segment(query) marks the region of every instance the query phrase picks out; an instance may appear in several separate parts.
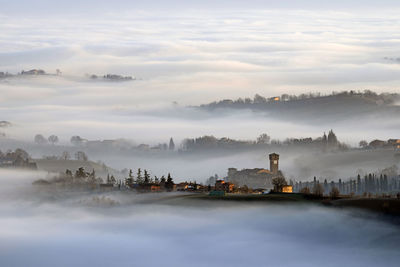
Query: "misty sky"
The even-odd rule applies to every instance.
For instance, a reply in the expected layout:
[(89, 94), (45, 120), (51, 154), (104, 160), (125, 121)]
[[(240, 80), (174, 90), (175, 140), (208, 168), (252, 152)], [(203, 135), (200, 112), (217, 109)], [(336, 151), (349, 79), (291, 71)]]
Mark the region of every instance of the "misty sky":
[[(0, 80), (1, 120), (7, 120), (30, 129), (11, 134), (29, 139), (42, 128), (43, 134), (49, 134), (56, 129), (66, 136), (76, 133), (93, 138), (142, 137), (145, 132), (165, 131), (165, 135), (179, 135), (216, 134), (227, 135), (226, 131), (218, 129), (219, 122), (210, 122), (208, 130), (195, 123), (191, 131), (178, 130), (189, 126), (180, 120), (166, 121), (158, 116), (155, 122), (138, 114), (138, 109), (161, 110), (175, 101), (182, 106), (204, 103), (225, 98), (250, 97), (257, 93), (267, 96), (314, 91), (329, 93), (334, 90), (367, 90), (398, 92), (400, 65), (398, 61), (384, 59), (400, 57), (399, 4), (395, 1), (312, 1), (245, 1), (180, 1), (50, 1), (0, 1), (0, 71), (18, 72), (39, 67), (53, 74), (58, 67), (63, 73), (63, 77)], [(128, 83), (89, 83), (83, 76), (88, 73), (104, 74), (111, 73), (134, 76), (141, 80)], [(232, 137), (256, 137), (263, 130), (256, 121), (250, 124), (257, 129), (250, 133), (232, 133)], [(319, 133), (327, 129), (317, 128), (306, 132)], [(99, 130), (104, 131), (103, 137), (98, 135)]]

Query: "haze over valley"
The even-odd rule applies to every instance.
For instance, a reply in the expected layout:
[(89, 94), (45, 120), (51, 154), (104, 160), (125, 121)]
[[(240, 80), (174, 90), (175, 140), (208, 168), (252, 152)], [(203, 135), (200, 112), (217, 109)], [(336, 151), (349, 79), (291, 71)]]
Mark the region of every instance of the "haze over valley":
[(172, 0), (168, 1), (86, 0), (74, 1), (26, 0), (0, 1), (0, 266), (32, 267), (79, 266), (333, 266), (399, 266), (400, 221), (400, 6), (397, 0), (366, 1), (350, 0), (274, 0), (222, 1)]

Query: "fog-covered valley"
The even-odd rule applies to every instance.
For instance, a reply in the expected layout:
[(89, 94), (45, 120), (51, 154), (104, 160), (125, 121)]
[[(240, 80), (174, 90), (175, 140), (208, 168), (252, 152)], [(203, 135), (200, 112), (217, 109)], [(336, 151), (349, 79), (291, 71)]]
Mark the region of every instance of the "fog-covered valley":
[(400, 162), (400, 94), (399, 3), (393, 0), (371, 1), (346, 0), (328, 1), (306, 0), (287, 1), (259, 0), (240, 1), (234, 0), (213, 1), (175, 0), (168, 1), (86, 0), (74, 1), (26, 0), (0, 1), (0, 267), (143, 266), (399, 266)]
[[(5, 88), (15, 88), (24, 92), (45, 88), (53, 92), (52, 105), (37, 97), (29, 100), (30, 105), (23, 105), (16, 100), (6, 103), (2, 113), (4, 121), (0, 130), (4, 135), (0, 139), (0, 151), (24, 149), (35, 159), (41, 159), (39, 167), (43, 170), (64, 172), (66, 168), (78, 169), (80, 162), (74, 162), (69, 165), (55, 160), (66, 151), (73, 159), (76, 151), (84, 151), (91, 161), (100, 163), (86, 167), (95, 170), (104, 177), (108, 174), (99, 167), (104, 163), (114, 169), (113, 173), (122, 179), (126, 174), (117, 174), (116, 170), (144, 168), (159, 176), (172, 173), (177, 181), (195, 180), (202, 183), (211, 175), (225, 176), (228, 168), (268, 168), (267, 154), (274, 152), (281, 154), (281, 169), (287, 177), (296, 180), (306, 180), (316, 176), (322, 179), (346, 179), (363, 173), (374, 172), (399, 164), (398, 152), (392, 147), (381, 149), (363, 149), (358, 146), (360, 141), (386, 140), (398, 138), (399, 126), (397, 122), (398, 111), (397, 94), (351, 93), (330, 95), (276, 102), (258, 95), (245, 106), (231, 102), (198, 107), (175, 103), (171, 99), (161, 99), (154, 91), (151, 95), (141, 94), (142, 87), (151, 81), (102, 82), (73, 78), (37, 76), (29, 77), (22, 76), (4, 80)], [(219, 140), (225, 140), (229, 146), (187, 149), (185, 141), (204, 136), (214, 136)], [(336, 132), (337, 138), (345, 148), (333, 151), (326, 151), (318, 144), (320, 137), (332, 129)], [(109, 103), (88, 98), (76, 98), (74, 91), (79, 89), (92, 96), (110, 99)], [(263, 133), (268, 133), (268, 143), (258, 144), (257, 137)], [(110, 92), (129, 92), (128, 98), (113, 96)], [(49, 135), (57, 135), (57, 142), (52, 144), (46, 140)], [(174, 150), (166, 149), (171, 137), (174, 141)], [(44, 144), (34, 140), (35, 135), (44, 136)], [(79, 144), (71, 142), (71, 136), (78, 136), (81, 140)], [(286, 144), (291, 139), (299, 140), (300, 144)], [(317, 144), (307, 144), (307, 138), (313, 139)], [(45, 158), (53, 160), (51, 164)], [(95, 91), (102, 92), (98, 96)]]
[(384, 262), (386, 266), (398, 266), (399, 255), (396, 248), (400, 238), (400, 232), (398, 227), (379, 220), (374, 215), (357, 211), (345, 211), (310, 205), (223, 203), (175, 200), (172, 195), (156, 194), (86, 193), (81, 194), (42, 191), (30, 185), (38, 177), (38, 173), (9, 171), (1, 170), (0, 209), (1, 248), (0, 253), (2, 264), (6, 266), (86, 266), (90, 265), (101, 266), (117, 265), (122, 266), (142, 265), (149, 266), (171, 265), (176, 266), (232, 266), (255, 265), (304, 266), (314, 265), (335, 266), (376, 266)]

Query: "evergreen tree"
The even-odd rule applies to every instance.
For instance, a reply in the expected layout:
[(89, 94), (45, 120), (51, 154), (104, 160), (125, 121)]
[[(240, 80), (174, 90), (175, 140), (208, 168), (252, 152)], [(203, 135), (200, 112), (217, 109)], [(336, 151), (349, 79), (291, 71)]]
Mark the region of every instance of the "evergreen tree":
[(160, 185), (161, 189), (165, 189), (166, 181), (166, 179), (164, 175), (163, 175), (160, 180)]
[(80, 167), (75, 173), (75, 178), (85, 178), (87, 177), (86, 172), (85, 172), (83, 167)]
[(166, 180), (165, 186), (167, 190), (168, 191), (172, 191), (173, 189), (174, 183), (172, 178), (170, 174), (171, 173), (168, 173), (167, 182)]
[(146, 169), (144, 171), (144, 179), (143, 183), (147, 185), (148, 184), (150, 183), (150, 177)]
[(362, 193), (362, 189), (361, 180), (360, 174), (358, 174), (357, 179), (357, 194), (361, 195), (360, 194)]
[(173, 151), (174, 149), (175, 151), (175, 146), (172, 136), (170, 139), (169, 146), (169, 150)]
[(67, 169), (66, 168), (66, 173), (65, 173), (67, 177), (72, 177), (73, 176), (71, 170)]
[(137, 184), (142, 184), (143, 182), (143, 178), (141, 173), (141, 169), (139, 167), (137, 174), (137, 179), (136, 180)]

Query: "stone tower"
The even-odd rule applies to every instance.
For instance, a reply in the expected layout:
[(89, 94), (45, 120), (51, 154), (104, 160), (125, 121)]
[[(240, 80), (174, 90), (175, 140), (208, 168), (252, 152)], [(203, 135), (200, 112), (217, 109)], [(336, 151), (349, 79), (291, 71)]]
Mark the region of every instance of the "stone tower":
[(269, 154), (270, 164), (270, 170), (272, 174), (278, 174), (279, 166), (279, 155), (275, 153), (271, 153), (273, 154)]

